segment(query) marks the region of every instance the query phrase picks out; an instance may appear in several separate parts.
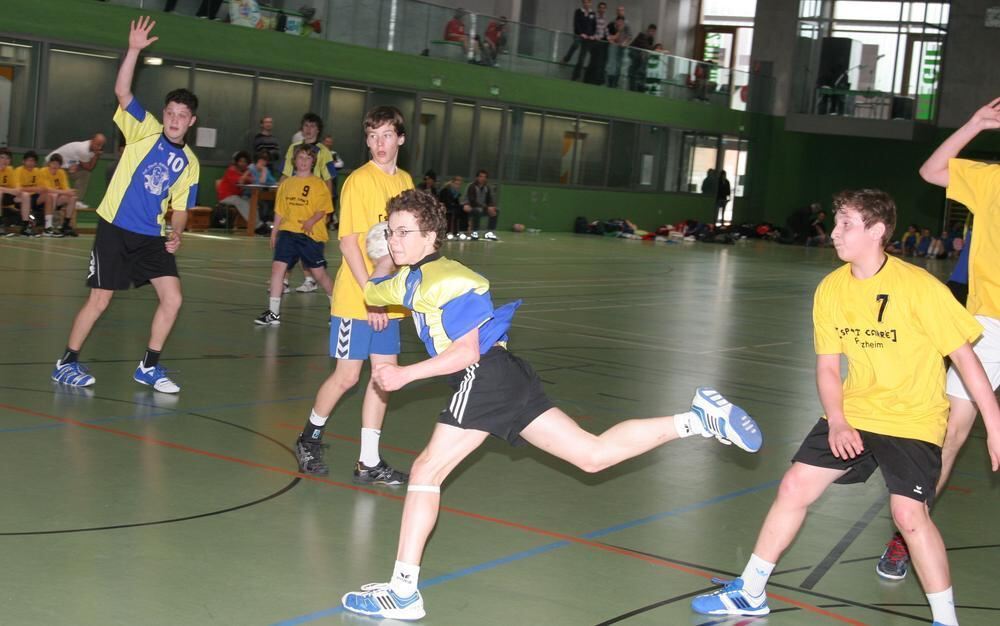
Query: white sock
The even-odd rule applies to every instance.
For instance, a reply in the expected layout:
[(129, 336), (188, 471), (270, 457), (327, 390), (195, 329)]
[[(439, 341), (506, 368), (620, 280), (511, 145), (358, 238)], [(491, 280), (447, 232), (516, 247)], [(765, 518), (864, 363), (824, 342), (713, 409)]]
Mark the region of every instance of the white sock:
[(315, 410), (311, 410), (311, 413), (309, 419), (310, 424), (321, 427), (323, 427), (330, 416), (321, 416), (316, 413)]
[(768, 580), (776, 564), (765, 561), (753, 553), (745, 568), (741, 577), (744, 582), (743, 590), (751, 596), (759, 596), (763, 593)]
[(689, 436), (703, 433), (704, 429), (700, 419), (693, 411), (688, 411), (674, 416), (674, 426), (680, 438), (684, 438)]
[(932, 615), (934, 622), (939, 622), (947, 626), (958, 626), (959, 622), (957, 616), (953, 596), (953, 587), (949, 588), (941, 592), (926, 594), (928, 600), (932, 611)]
[(393, 573), (390, 582), (390, 590), (398, 596), (402, 598), (407, 598), (413, 595), (417, 590), (418, 581), (420, 566), (416, 565), (407, 564), (397, 560), (395, 561)]
[(314, 278), (310, 276), (305, 276), (304, 283), (310, 283), (315, 284), (316, 282)]
[(376, 467), (381, 461), (379, 453), (379, 442), (381, 431), (375, 429), (361, 428), (361, 447), (359, 459), (366, 467)]
[(49, 215), (45, 215), (45, 227), (50, 229), (53, 225), (53, 215), (51, 214), (47, 214)]
[(281, 297), (269, 297), (269, 309), (273, 314), (278, 315), (280, 314)]

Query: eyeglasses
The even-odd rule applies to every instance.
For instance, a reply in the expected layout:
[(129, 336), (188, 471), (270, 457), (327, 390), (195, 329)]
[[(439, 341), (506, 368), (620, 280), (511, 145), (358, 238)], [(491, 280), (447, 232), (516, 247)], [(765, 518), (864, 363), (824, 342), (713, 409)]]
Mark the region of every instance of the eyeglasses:
[(406, 238), (410, 233), (425, 232), (430, 232), (430, 229), (411, 229), (411, 230), (399, 228), (400, 229), (393, 230), (386, 228), (384, 232), (385, 238), (388, 240), (394, 236), (400, 239)]

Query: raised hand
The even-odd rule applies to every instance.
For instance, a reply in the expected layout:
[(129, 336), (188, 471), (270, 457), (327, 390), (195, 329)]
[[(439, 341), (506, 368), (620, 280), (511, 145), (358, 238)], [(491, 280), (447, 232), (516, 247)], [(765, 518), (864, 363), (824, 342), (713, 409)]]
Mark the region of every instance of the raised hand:
[(136, 21), (130, 21), (129, 46), (130, 49), (141, 50), (147, 47), (159, 39), (155, 36), (151, 37), (149, 35), (156, 23), (148, 16), (142, 16)]
[(1000, 98), (996, 98), (988, 104), (976, 111), (970, 119), (970, 124), (974, 125), (980, 130), (996, 129), (1000, 127)]

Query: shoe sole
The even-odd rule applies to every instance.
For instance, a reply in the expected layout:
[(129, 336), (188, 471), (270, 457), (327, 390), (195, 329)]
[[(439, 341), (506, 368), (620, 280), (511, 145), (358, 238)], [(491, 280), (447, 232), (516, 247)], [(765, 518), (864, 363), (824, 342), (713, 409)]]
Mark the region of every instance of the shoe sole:
[[(376, 617), (384, 619), (390, 619), (404, 621), (413, 621), (423, 619), (426, 615), (426, 611), (421, 609), (420, 614), (415, 614), (409, 616), (391, 615), (381, 611), (377, 612), (370, 612), (348, 607), (346, 604), (346, 599), (349, 594), (345, 594), (341, 599), (341, 606), (351, 613), (372, 617)], [(395, 611), (390, 612), (395, 614)]]
[(54, 376), (50, 376), (52, 381), (65, 386), (79, 388), (83, 388), (91, 386), (96, 383), (96, 379), (91, 378), (90, 382), (83, 384), (76, 384), (65, 382), (59, 380)]
[(907, 574), (905, 571), (901, 576), (890, 575), (883, 572), (879, 569), (878, 564), (876, 564), (875, 570), (878, 576), (883, 579), (893, 581), (899, 581), (905, 579)]
[(353, 483), (361, 485), (380, 485), (392, 487), (402, 486), (407, 484), (409, 480), (392, 482), (381, 480), (372, 480), (364, 479), (355, 475), (353, 478)]
[(133, 376), (134, 381), (145, 386), (150, 386), (156, 391), (160, 393), (174, 394), (179, 393), (180, 389), (179, 387), (173, 390), (165, 390), (156, 388), (155, 383), (150, 383), (139, 379)]
[(261, 326), (278, 326), (280, 325), (280, 321), (263, 322), (255, 319), (254, 323)]
[(762, 609), (752, 610), (741, 610), (736, 612), (725, 609), (714, 611), (700, 611), (692, 607), (693, 611), (699, 614), (706, 615), (719, 615), (742, 616), (761, 616), (768, 615), (770, 612), (769, 606)]
[[(724, 438), (747, 452), (756, 453), (762, 446), (762, 435), (760, 427), (747, 413), (744, 409), (730, 402), (731, 407), (729, 416), (725, 418), (719, 418), (720, 422), (724, 424)], [(712, 400), (706, 392), (711, 392), (725, 399), (717, 390), (707, 387), (697, 388), (697, 396), (712, 407), (721, 408), (718, 403)]]

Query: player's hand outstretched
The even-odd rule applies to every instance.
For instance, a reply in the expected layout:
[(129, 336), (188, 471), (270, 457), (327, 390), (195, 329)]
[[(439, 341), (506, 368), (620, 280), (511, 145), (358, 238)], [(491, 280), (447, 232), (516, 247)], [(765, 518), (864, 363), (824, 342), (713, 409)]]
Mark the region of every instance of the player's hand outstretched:
[(996, 98), (988, 104), (976, 111), (970, 119), (970, 124), (974, 125), (978, 130), (988, 130), (1000, 128), (1000, 98)]
[(406, 385), (408, 381), (403, 367), (386, 363), (373, 366), (372, 378), (378, 387), (384, 391), (389, 392), (397, 390)]
[(129, 46), (130, 49), (142, 50), (158, 40), (157, 36), (150, 37), (149, 34), (156, 23), (150, 16), (142, 16), (136, 21), (130, 21)]
[(845, 460), (854, 458), (862, 452), (864, 448), (860, 435), (858, 431), (845, 422), (841, 423), (830, 422), (829, 425), (829, 434), (828, 439), (831, 450), (835, 457)]
[(181, 236), (175, 231), (171, 231), (166, 240), (165, 245), (166, 251), (171, 254), (175, 254), (181, 245)]

